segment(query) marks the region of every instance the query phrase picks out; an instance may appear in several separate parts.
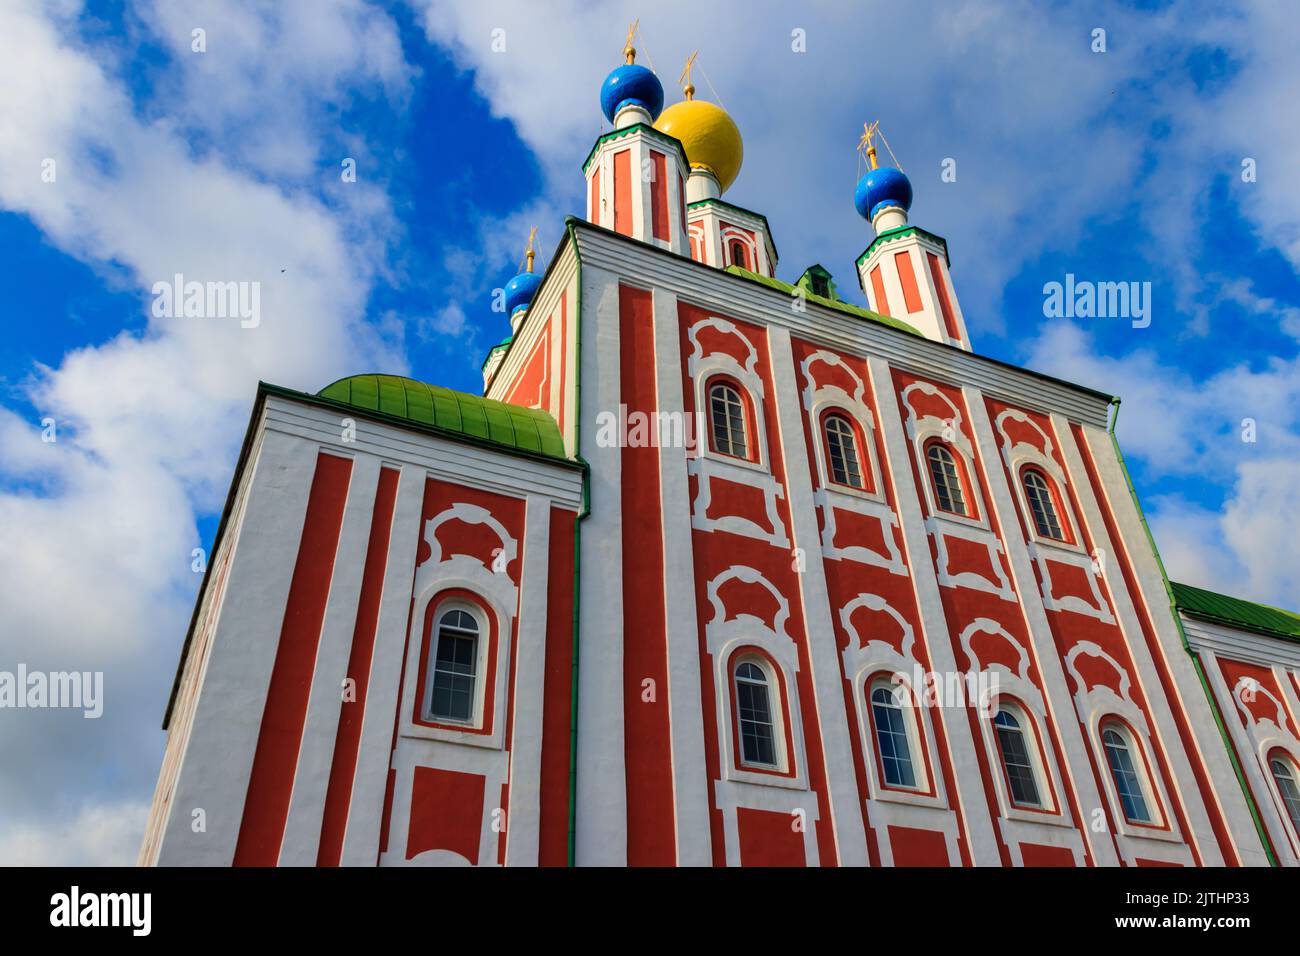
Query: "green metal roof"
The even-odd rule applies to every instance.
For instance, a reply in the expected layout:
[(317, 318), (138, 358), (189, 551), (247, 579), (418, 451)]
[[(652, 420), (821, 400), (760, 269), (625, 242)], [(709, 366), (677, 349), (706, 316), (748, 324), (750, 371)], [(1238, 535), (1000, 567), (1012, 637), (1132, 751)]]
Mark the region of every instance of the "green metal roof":
[[(846, 314), (876, 322), (920, 336), (920, 332), (912, 326), (900, 320), (885, 316), (840, 300), (824, 298), (801, 289), (806, 299)], [(795, 292), (795, 286), (777, 279), (752, 272), (731, 264), (724, 269), (729, 273), (758, 282), (791, 295)]]
[(345, 378), (328, 385), (317, 394), (320, 398), (445, 432), (456, 433), (476, 441), (489, 443), (505, 448), (558, 459), (566, 459), (562, 436), (553, 418), (544, 410), (530, 409), (460, 392), (399, 376), (364, 374)]
[(1171, 582), (1177, 607), (1190, 615), (1223, 625), (1300, 641), (1300, 615), (1267, 605), (1247, 601), (1188, 585)]

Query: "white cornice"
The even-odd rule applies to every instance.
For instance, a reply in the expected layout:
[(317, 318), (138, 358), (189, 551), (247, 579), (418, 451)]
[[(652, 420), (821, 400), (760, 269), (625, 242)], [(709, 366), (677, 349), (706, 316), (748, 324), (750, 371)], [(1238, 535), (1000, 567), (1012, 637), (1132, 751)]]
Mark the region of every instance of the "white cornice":
[(1238, 661), (1271, 667), (1278, 664), (1291, 668), (1300, 668), (1300, 644), (1281, 638), (1275, 638), (1202, 620), (1180, 612), (1184, 630), (1193, 650), (1208, 650), (1219, 656)]
[(1109, 402), (1105, 397), (1058, 380), (1045, 378), (954, 347), (947, 346), (867, 319), (856, 319), (807, 299), (805, 311), (795, 311), (785, 294), (755, 282), (630, 242), (580, 222), (576, 228), (582, 262), (668, 290), (688, 302), (731, 316), (783, 326), (802, 339), (863, 358), (880, 355), (895, 367), (947, 383), (978, 386), (987, 396), (1005, 400), (1019, 407), (1049, 414), (1057, 412), (1075, 421), (1103, 428), (1107, 425)]

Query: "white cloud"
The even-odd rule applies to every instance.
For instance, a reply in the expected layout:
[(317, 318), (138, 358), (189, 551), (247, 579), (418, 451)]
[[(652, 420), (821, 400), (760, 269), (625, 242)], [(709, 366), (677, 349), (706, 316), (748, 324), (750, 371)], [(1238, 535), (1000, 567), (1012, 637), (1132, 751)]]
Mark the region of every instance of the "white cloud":
[(127, 866), (135, 864), (148, 811), (148, 802), (126, 802), (117, 804), (91, 804), (83, 806), (75, 815), (54, 819), (37, 824), (19, 824), (0, 829), (0, 860), (9, 866)]
[[(137, 20), (177, 57), (152, 101), (135, 102), (111, 47), (86, 47), (77, 35), (77, 7), (8, 2), (0, 14), (0, 208), (30, 217), (51, 244), (136, 288), (145, 311), (153, 283), (181, 274), (190, 280), (260, 282), (262, 319), (255, 329), (230, 319), (149, 318), (144, 333), (121, 332), (100, 346), (72, 350), (54, 368), (35, 367), (24, 391), (32, 407), (57, 421), (58, 442), (40, 442), (39, 425), (0, 408), (0, 526), (14, 545), (0, 549), (0, 668), (104, 671), (104, 715), (96, 721), (62, 711), (8, 712), (0, 727), (6, 772), (0, 776), (0, 863), (29, 859), (130, 861), (161, 756), (163, 737), (158, 728), (198, 579), (189, 566), (198, 538), (195, 515), (220, 509), (258, 379), (312, 390), (358, 367), (404, 370), (405, 357), (391, 346), (395, 331), (364, 324), (365, 301), (398, 229), (382, 188), (364, 181), (343, 185), (333, 156), (316, 182), (322, 144), (339, 136), (328, 130), (358, 87), (402, 99), (410, 76), (389, 16), (352, 0), (290, 4), (146, 5)], [(188, 55), (189, 22), (208, 28), (208, 53)], [(56, 161), (54, 183), (40, 178), (46, 157)]]

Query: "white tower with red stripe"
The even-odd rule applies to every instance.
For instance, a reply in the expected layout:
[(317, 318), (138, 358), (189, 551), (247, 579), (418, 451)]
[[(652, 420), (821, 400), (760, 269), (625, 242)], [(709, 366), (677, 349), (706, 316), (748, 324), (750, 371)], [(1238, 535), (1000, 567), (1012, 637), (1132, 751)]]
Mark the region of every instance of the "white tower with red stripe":
[(878, 133), (878, 123), (866, 125), (861, 142), (870, 168), (858, 183), (854, 201), (860, 214), (870, 221), (877, 236), (857, 260), (858, 277), (872, 311), (904, 320), (930, 339), (968, 350), (972, 349), (958, 300), (951, 282), (947, 246), (944, 239), (908, 223), (908, 212), (912, 199), (912, 186), (900, 168), (879, 166), (874, 140)]

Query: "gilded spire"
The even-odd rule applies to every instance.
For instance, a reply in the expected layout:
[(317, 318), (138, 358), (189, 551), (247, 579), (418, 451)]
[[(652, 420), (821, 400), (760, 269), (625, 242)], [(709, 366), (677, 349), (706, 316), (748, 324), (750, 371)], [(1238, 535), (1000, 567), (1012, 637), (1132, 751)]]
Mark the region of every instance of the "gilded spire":
[(864, 122), (864, 131), (858, 143), (858, 151), (864, 151), (871, 170), (878, 169), (877, 153), (874, 141), (879, 125), (878, 120), (868, 124)]
[(633, 45), (633, 41), (639, 25), (639, 17), (630, 25), (625, 42), (625, 46), (623, 50), (626, 64), (630, 65), (635, 63), (636, 50)]
[(679, 83), (683, 84), (682, 88), (685, 99), (689, 101), (693, 99), (695, 88), (691, 81), (691, 73), (699, 51), (698, 50), (691, 53), (687, 59), (683, 70), (679, 78)]
[(533, 226), (529, 235), (525, 252), (526, 263), (526, 267), (525, 271), (529, 273), (533, 272), (533, 264), (535, 256), (534, 242), (537, 232), (537, 227)]

